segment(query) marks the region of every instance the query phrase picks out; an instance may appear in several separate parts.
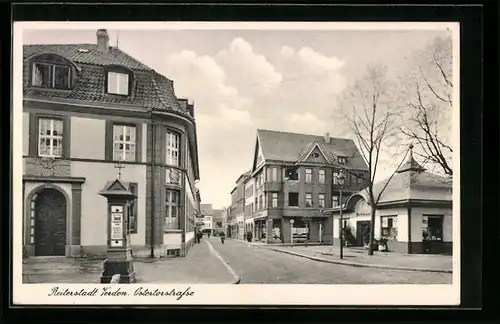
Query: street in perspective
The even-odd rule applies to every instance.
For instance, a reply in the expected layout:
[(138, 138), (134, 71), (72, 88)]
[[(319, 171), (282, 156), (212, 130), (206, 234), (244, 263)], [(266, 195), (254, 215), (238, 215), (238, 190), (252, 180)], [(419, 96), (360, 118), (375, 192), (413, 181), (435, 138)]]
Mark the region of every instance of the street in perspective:
[(459, 220), (453, 210), (453, 156), (459, 149), (454, 141), (453, 30), (442, 28), (387, 30), (310, 29), (276, 30), (235, 28), (231, 30), (107, 29), (105, 25), (76, 29), (27, 29), (22, 31), (23, 108), (22, 213), (16, 216), (23, 230), (14, 238), (22, 244), (22, 283), (291, 284), (452, 284), (456, 240), (453, 229)]

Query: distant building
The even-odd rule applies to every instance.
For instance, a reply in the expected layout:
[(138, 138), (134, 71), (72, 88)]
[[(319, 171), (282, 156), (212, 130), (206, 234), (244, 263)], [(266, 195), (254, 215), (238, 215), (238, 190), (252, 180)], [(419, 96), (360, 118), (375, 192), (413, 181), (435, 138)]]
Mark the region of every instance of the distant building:
[(240, 175), (236, 181), (236, 185), (231, 192), (231, 237), (234, 238), (243, 240), (245, 233), (245, 216), (244, 212), (245, 204), (245, 184), (246, 180), (250, 177), (250, 171)]
[[(346, 179), (343, 189), (345, 197), (366, 187), (368, 170), (354, 142), (348, 139), (332, 138), (328, 134), (321, 136), (264, 130), (258, 129), (254, 154), (254, 161), (251, 172), (246, 179), (248, 198), (245, 205), (252, 209), (251, 217), (248, 212), (245, 222), (253, 231), (254, 240), (261, 240), (269, 243), (283, 240), (286, 244), (293, 238), (294, 242), (309, 241), (331, 243), (333, 239), (332, 218), (325, 215), (322, 210), (340, 204), (337, 178), (339, 171), (343, 168)], [(253, 208), (251, 203), (250, 197), (253, 197)]]
[[(390, 181), (384, 180), (374, 185), (374, 192), (376, 196), (386, 187), (382, 194), (377, 207), (374, 231), (376, 240), (384, 236), (388, 241), (387, 246), (389, 250), (405, 253), (436, 253), (451, 254), (453, 238), (452, 227), (452, 184), (450, 179), (428, 172), (413, 159), (411, 150), (408, 159), (396, 172)], [(362, 246), (368, 242), (371, 211), (366, 188), (351, 195), (343, 208), (343, 227), (349, 229), (355, 240), (355, 244)], [(332, 209), (335, 221), (335, 241), (339, 241), (340, 225), (340, 206)]]
[(212, 204), (200, 204), (201, 213), (204, 217), (204, 224), (202, 228), (203, 232), (207, 233), (209, 232), (214, 235), (220, 233), (223, 229), (223, 219), (224, 209), (214, 209)]
[(172, 81), (115, 47), (109, 46), (109, 38), (106, 29), (97, 30), (96, 44), (25, 45), (23, 49), (23, 187), (23, 248), (25, 256), (63, 256), (77, 258), (105, 255), (108, 243), (107, 202), (99, 193), (107, 182), (118, 177), (117, 162), (121, 168), (121, 179), (137, 197), (132, 203), (129, 210), (128, 230), (134, 255), (149, 254), (152, 246), (156, 257), (171, 255), (185, 255), (194, 242), (195, 217), (199, 207), (199, 193), (194, 184), (199, 178), (197, 136), (193, 105), (175, 96)]

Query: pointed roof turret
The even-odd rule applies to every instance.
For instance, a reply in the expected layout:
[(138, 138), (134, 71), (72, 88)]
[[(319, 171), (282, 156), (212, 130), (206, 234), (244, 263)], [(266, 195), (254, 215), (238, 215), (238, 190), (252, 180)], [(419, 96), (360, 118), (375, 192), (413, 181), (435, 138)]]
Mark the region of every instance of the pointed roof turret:
[(419, 173), (425, 171), (426, 171), (426, 169), (417, 163), (413, 157), (413, 144), (410, 144), (409, 149), (409, 154), (406, 162), (401, 165), (396, 172), (401, 173), (411, 171)]

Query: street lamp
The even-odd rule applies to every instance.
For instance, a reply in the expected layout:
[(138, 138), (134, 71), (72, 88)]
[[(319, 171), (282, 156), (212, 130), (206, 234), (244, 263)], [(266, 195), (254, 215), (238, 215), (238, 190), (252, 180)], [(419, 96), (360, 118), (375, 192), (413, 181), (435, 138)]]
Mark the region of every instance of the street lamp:
[(339, 199), (340, 205), (340, 251), (340, 258), (343, 259), (343, 226), (342, 207), (342, 188), (344, 184), (345, 178), (344, 173), (343, 175), (343, 170), (340, 170), (337, 180), (340, 190), (340, 195)]

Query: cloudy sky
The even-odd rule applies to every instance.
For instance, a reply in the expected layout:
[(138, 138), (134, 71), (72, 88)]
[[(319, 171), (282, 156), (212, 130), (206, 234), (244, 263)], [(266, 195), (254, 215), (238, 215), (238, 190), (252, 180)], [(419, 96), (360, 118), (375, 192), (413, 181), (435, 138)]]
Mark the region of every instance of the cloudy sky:
[[(380, 62), (388, 65), (390, 73), (398, 74), (405, 69), (405, 60), (416, 50), (421, 49), (436, 36), (442, 35), (443, 31), (360, 31), (338, 30), (246, 30), (237, 28), (233, 30), (109, 30), (111, 45), (115, 46), (118, 40), (121, 49), (174, 81), (175, 92), (178, 97), (186, 97), (194, 102), (198, 133), (199, 157), (201, 176), (199, 186), (204, 203), (211, 203), (217, 208), (227, 206), (231, 203), (230, 193), (238, 176), (251, 168), (257, 128), (322, 135), (327, 131), (333, 136), (350, 136), (342, 131), (341, 122), (332, 118), (337, 96), (347, 85), (361, 75), (371, 63)], [(96, 43), (96, 28), (85, 30), (28, 30), (23, 33), (23, 44)]]

